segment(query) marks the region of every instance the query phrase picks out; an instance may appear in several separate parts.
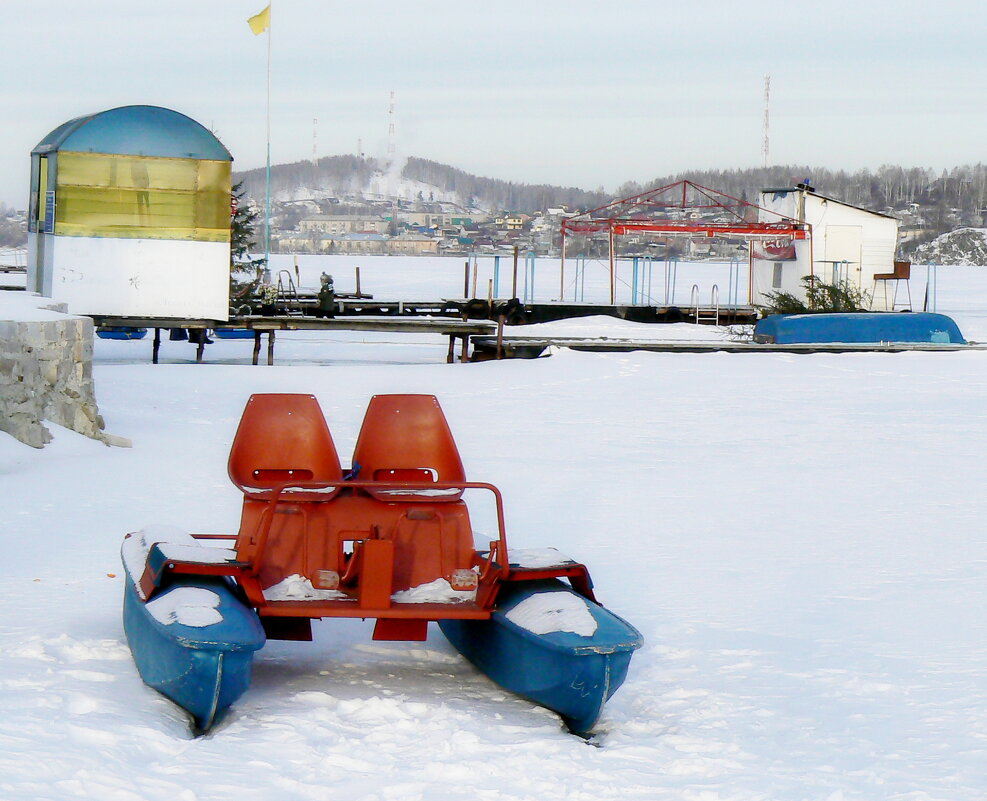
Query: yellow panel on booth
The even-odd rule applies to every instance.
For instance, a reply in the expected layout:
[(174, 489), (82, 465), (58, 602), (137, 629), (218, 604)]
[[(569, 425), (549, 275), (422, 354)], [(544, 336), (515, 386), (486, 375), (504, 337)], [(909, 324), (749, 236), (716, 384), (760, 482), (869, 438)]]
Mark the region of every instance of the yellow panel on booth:
[(191, 240), (213, 242), (228, 242), (231, 162), (91, 153), (60, 152), (56, 167), (56, 210), (55, 233), (70, 236)]

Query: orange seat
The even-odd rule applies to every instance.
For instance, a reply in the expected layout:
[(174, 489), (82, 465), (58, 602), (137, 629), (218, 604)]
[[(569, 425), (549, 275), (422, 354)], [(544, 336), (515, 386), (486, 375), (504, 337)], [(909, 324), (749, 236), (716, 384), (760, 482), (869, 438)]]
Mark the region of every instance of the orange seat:
[[(356, 444), (353, 457), (353, 468), (359, 471), (355, 478), (368, 481), (434, 483), (440, 482), (460, 483), (465, 481), (465, 471), (448, 424), (436, 398), (430, 395), (393, 394), (372, 396)], [(445, 502), (460, 500), (463, 491), (398, 491), (369, 489), (370, 494), (381, 500), (399, 498), (406, 501)]]
[[(247, 496), (257, 499), (270, 498), (274, 487), (293, 481), (334, 483), (342, 481), (342, 473), (337, 452), (317, 399), (313, 395), (293, 394), (254, 394), (248, 400), (232, 445), (227, 468), (231, 479)], [(327, 493), (319, 491), (317, 499), (325, 500), (340, 490), (338, 485)]]
[[(339, 570), (343, 548), (328, 535), (329, 501), (340, 493), (342, 482), (342, 473), (336, 449), (317, 399), (313, 395), (293, 394), (254, 394), (248, 400), (230, 451), (228, 470), (231, 481), (245, 493), (237, 545), (238, 558), (253, 563), (264, 588), (294, 573), (312, 577), (318, 569)], [(293, 481), (322, 483), (322, 488), (290, 488)], [(275, 489), (286, 483), (287, 487), (271, 511), (269, 501), (273, 498)], [(266, 525), (268, 533), (264, 542), (260, 532)]]
[[(360, 481), (423, 483), (464, 483), (465, 471), (448, 424), (436, 398), (430, 395), (376, 395), (371, 399), (354, 449), (353, 466)], [(429, 489), (420, 487), (367, 489), (366, 493), (378, 502), (372, 515), (380, 522), (379, 537), (394, 541), (394, 590), (401, 590), (427, 583), (439, 578), (449, 579), (454, 570), (471, 568), (473, 561), (473, 536), (467, 508), (462, 499), (463, 489)]]

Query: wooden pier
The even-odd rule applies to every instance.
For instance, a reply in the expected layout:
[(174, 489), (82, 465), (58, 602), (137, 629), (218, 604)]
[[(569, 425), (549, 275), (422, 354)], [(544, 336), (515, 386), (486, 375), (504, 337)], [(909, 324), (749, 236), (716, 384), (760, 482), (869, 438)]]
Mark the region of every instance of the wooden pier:
[[(632, 322), (657, 323), (696, 322), (701, 324), (720, 325), (753, 323), (757, 318), (757, 308), (747, 305), (707, 305), (693, 306), (626, 304), (608, 304), (561, 301), (523, 301), (517, 298), (443, 298), (431, 300), (381, 300), (365, 294), (336, 294), (336, 318), (373, 317), (411, 317), (424, 316), (440, 318), (496, 321), (503, 316), (507, 325), (531, 324), (596, 315), (614, 317)], [(277, 306), (279, 312), (287, 316), (312, 316), (318, 313), (318, 299), (309, 292), (303, 291), (293, 296), (279, 299)]]
[(301, 316), (260, 316), (250, 315), (231, 318), (227, 321), (199, 319), (142, 318), (90, 315), (98, 327), (114, 327), (154, 329), (152, 363), (157, 364), (162, 330), (183, 329), (200, 332), (196, 357), (197, 362), (203, 362), (206, 334), (208, 330), (246, 329), (253, 333), (254, 343), (252, 364), (258, 365), (262, 335), (267, 334), (267, 365), (274, 365), (275, 332), (290, 330), (346, 330), (413, 333), (433, 333), (447, 336), (449, 340), (447, 363), (455, 362), (455, 346), (458, 339), (461, 345), (459, 362), (469, 361), (470, 338), (477, 335), (490, 334), (496, 330), (496, 324), (490, 321), (453, 319), (360, 317), (324, 318)]

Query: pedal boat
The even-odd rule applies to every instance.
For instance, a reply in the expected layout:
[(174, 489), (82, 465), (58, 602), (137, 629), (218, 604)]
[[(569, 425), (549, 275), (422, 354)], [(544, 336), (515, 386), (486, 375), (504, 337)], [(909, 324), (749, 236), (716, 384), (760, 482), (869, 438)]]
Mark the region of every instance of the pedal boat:
[[(370, 401), (353, 454), (352, 469), (344, 475), (329, 429), (315, 396), (260, 393), (249, 398), (231, 449), (228, 474), (243, 494), (242, 520), (237, 535), (189, 535), (171, 527), (151, 526), (125, 537), (122, 553), (125, 568), (124, 629), (142, 680), (189, 712), (195, 732), (206, 732), (249, 687), (253, 655), (268, 639), (310, 640), (313, 618), (374, 618), (374, 640), (425, 641), (429, 622), (436, 621), (453, 646), (497, 684), (557, 712), (572, 733), (589, 735), (606, 701), (624, 681), (632, 653), (643, 643), (638, 630), (596, 602), (587, 568), (552, 549), (510, 551), (507, 546), (501, 492), (491, 484), (467, 481), (457, 448), (437, 400), (429, 395), (376, 395)], [(476, 489), (493, 495), (498, 537), (477, 549), (463, 492)]]

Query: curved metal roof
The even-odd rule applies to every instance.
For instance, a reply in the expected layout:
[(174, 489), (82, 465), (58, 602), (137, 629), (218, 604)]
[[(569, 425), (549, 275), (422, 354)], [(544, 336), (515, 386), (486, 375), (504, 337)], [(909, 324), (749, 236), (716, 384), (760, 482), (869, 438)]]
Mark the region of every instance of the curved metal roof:
[(232, 156), (222, 143), (208, 130), (198, 122), (178, 112), (158, 106), (131, 105), (83, 116), (67, 121), (52, 131), (33, 149), (32, 155), (63, 151), (233, 161)]

